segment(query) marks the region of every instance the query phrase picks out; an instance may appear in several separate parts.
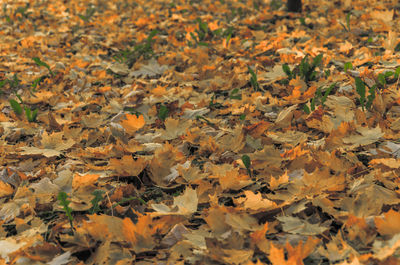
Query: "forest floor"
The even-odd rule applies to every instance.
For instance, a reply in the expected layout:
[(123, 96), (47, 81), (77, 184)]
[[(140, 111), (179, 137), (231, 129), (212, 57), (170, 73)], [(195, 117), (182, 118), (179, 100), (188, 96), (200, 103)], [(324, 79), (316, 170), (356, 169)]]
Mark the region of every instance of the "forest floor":
[(400, 264), (400, 94), (399, 89), (400, 63), (399, 1), (303, 1), (303, 13), (288, 13), (280, 0), (163, 1), (125, 0), (14, 1), (2, 0), (0, 17), (0, 264), (246, 264)]

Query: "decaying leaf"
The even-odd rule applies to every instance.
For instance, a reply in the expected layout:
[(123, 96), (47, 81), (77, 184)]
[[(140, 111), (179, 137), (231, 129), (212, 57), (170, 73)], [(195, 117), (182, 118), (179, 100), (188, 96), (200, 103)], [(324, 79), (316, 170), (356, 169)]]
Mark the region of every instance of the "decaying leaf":
[(148, 76), (149, 77), (155, 77), (163, 74), (168, 68), (168, 66), (164, 65), (160, 66), (155, 58), (151, 59), (147, 65), (143, 65), (139, 70), (131, 72), (130, 74), (134, 77), (142, 76), (144, 77)]
[(322, 233), (328, 229), (329, 229), (329, 224), (325, 224), (322, 226), (319, 224), (312, 224), (305, 220), (301, 220), (300, 218), (289, 216), (282, 216), (277, 218), (281, 223), (282, 221), (282, 226), (284, 231), (290, 233), (304, 235), (317, 235)]

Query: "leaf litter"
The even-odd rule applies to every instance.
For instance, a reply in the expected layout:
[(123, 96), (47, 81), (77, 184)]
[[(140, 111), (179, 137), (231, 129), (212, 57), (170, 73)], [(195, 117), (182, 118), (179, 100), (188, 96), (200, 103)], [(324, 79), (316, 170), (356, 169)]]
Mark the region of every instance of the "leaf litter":
[(400, 50), (398, 4), (393, 1), (370, 1), (368, 5), (361, 1), (304, 1), (302, 14), (287, 13), (282, 1), (101, 1), (3, 1), (0, 28), (0, 191), (0, 260), (2, 264), (336, 264), (397, 264), (400, 250), (399, 142), (400, 136), (399, 103)]

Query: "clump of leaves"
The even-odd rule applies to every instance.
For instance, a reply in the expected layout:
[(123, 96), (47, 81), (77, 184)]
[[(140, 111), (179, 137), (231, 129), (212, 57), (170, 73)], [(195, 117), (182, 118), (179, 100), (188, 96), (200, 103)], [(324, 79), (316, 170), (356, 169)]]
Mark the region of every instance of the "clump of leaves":
[(25, 113), (28, 121), (31, 122), (35, 122), (37, 118), (38, 109), (37, 108), (33, 110), (30, 109), (30, 107), (24, 106)]
[(250, 79), (250, 83), (254, 90), (255, 91), (259, 91), (260, 89), (259, 83), (258, 82), (256, 73), (252, 70), (250, 66), (248, 66), (248, 70), (251, 76)]
[(58, 200), (60, 205), (62, 206), (65, 213), (69, 221), (72, 232), (74, 231), (73, 223), (72, 210), (69, 206), (69, 204), (72, 202), (68, 200), (68, 196), (65, 192), (61, 191), (60, 191), (57, 197)]
[(31, 85), (32, 91), (32, 92), (36, 92), (37, 85), (38, 86), (45, 78), (44, 76), (40, 76), (42, 77), (37, 78), (33, 81)]
[[(18, 7), (14, 12), (14, 17), (17, 17), (19, 21), (22, 21), (24, 19), (28, 19), (28, 16), (33, 12), (27, 12), (30, 6), (30, 3), (26, 3), (26, 4), (27, 5)], [(13, 24), (13, 22), (10, 16), (6, 14), (7, 12), (7, 5), (5, 2), (3, 5), (3, 12), (5, 15), (4, 16), (8, 24)]]
[(131, 196), (130, 197), (126, 197), (122, 198), (119, 202), (116, 202), (116, 203), (112, 205), (112, 209), (127, 202), (134, 200), (136, 200), (143, 204), (146, 204), (146, 200), (145, 202), (142, 198), (139, 197)]
[(196, 120), (202, 120), (207, 123), (207, 125), (214, 127), (215, 127), (215, 124), (210, 121), (205, 117), (201, 115), (197, 115), (196, 118)]
[(324, 104), (328, 96), (336, 85), (336, 83), (334, 83), (325, 90), (323, 94), (322, 89), (322, 87), (320, 87), (316, 90), (314, 98), (313, 97), (310, 103), (310, 107), (307, 105), (302, 106), (305, 113), (309, 114), (316, 109), (316, 105), (320, 105), (324, 106)]
[[(0, 82), (0, 88), (4, 86), (5, 84), (9, 84), (10, 88), (15, 94), (19, 102), (14, 99), (9, 99), (10, 105), (16, 115), (21, 115), (25, 111), (26, 118), (30, 122), (35, 122), (37, 118), (38, 113), (38, 109), (32, 109), (25, 105), (20, 95), (18, 95), (17, 91), (20, 85), (20, 81), (16, 73), (12, 79), (5, 79)], [(48, 69), (51, 76), (55, 75), (48, 64), (37, 57), (33, 57), (32, 59), (38, 66), (42, 66)], [(35, 79), (31, 86), (35, 93), (35, 89), (40, 82), (48, 76), (42, 76), (36, 79)]]
[(221, 103), (217, 102), (216, 103), (215, 94), (213, 94), (210, 100), (209, 104), (209, 108), (212, 109), (216, 109), (221, 108), (224, 106)]
[(100, 211), (101, 210), (100, 207), (99, 203), (103, 200), (103, 194), (106, 193), (102, 190), (96, 190), (92, 192), (92, 195), (96, 196), (91, 200), (92, 207), (89, 209), (89, 213), (91, 214), (94, 214)]
[(360, 99), (359, 97), (360, 104), (363, 110), (365, 110), (365, 108), (369, 110), (371, 108), (373, 101), (375, 98), (375, 89), (377, 86), (376, 84), (369, 88), (369, 94), (370, 95), (366, 96), (366, 86), (364, 82), (361, 78), (357, 77), (355, 78), (356, 90), (356, 91), (359, 95)]
[(3, 7), (3, 11), (5, 20), (6, 18), (7, 23), (12, 24), (13, 24), (13, 22), (10, 16), (6, 14), (7, 10), (7, 6), (4, 2)]
[(21, 14), (21, 17), (20, 15), (19, 19), (21, 22), (23, 18), (28, 18), (28, 16), (33, 12), (27, 12), (28, 8), (29, 10), (30, 4), (28, 3), (24, 6), (26, 7), (18, 7), (15, 12), (15, 14)]
[(228, 44), (230, 40), (235, 33), (234, 34), (234, 29), (233, 27), (229, 27), (225, 29), (221, 28), (219, 28), (213, 31), (210, 31), (209, 35), (213, 36), (225, 38), (225, 42)]
[(301, 61), (299, 65), (297, 65), (291, 72), (290, 68), (287, 64), (283, 64), (282, 67), (283, 71), (285, 72), (288, 77), (289, 80), (294, 79), (298, 76), (306, 82), (317, 80), (316, 79), (318, 73), (315, 69), (322, 63), (323, 54), (320, 54), (313, 58), (311, 62), (310, 62), (308, 58), (310, 56), (307, 54)]
[(136, 61), (142, 57), (145, 59), (149, 59), (154, 56), (153, 45), (155, 41), (154, 37), (155, 37), (158, 32), (158, 30), (152, 30), (149, 34), (148, 36), (143, 43), (137, 44), (134, 41), (133, 44), (134, 45), (133, 50), (127, 49), (126, 49), (117, 53), (114, 57), (115, 60), (120, 63), (126, 63), (130, 69)]
[(92, 6), (94, 5), (89, 5), (85, 12), (85, 14), (78, 14), (79, 18), (80, 18), (85, 22), (89, 22), (90, 18), (95, 14), (96, 10), (97, 9)]
[[(94, 197), (91, 201), (92, 206), (89, 210), (89, 214), (94, 214), (99, 212), (103, 210), (100, 207), (100, 203), (104, 198), (103, 194), (106, 192), (102, 190), (96, 190), (92, 192), (92, 195), (94, 195)], [(122, 198), (119, 202), (117, 202), (112, 205), (112, 209), (119, 205), (121, 205), (127, 202), (134, 200), (136, 200), (143, 204), (147, 204), (146, 203), (142, 198), (139, 198), (134, 196), (130, 196), (132, 197), (124, 198), (126, 197)]]
[(395, 71), (387, 71), (383, 73), (379, 73), (377, 77), (377, 87), (381, 89), (383, 89), (385, 88), (387, 84), (391, 84), (397, 82), (398, 78), (399, 80), (400, 71), (400, 67), (397, 67)]
[(227, 29), (222, 32), (222, 37), (224, 37), (226, 41), (226, 43), (230, 43), (229, 42), (234, 33), (234, 31), (233, 27), (228, 27)]
[[(0, 81), (0, 89), (1, 89), (7, 85), (9, 85), (10, 89), (10, 90), (14, 92), (18, 90), (20, 82), (17, 75), (15, 73), (12, 79), (10, 79), (6, 78)], [(0, 90), (0, 95), (4, 93), (4, 91), (2, 90)]]
[(236, 99), (241, 100), (242, 98), (241, 94), (238, 93), (240, 92), (238, 88), (236, 88), (232, 90), (229, 96), (230, 99)]
[(54, 76), (54, 72), (51, 70), (49, 65), (45, 62), (41, 61), (41, 59), (37, 57), (33, 57), (32, 59), (33, 59), (35, 63), (39, 66), (43, 66), (48, 69), (49, 72), (51, 76)]
[[(56, 76), (55, 75), (55, 73), (53, 72), (48, 64), (40, 59), (41, 58), (35, 57), (34, 56), (33, 60), (39, 67), (42, 66), (48, 69), (49, 72), (52, 77)], [(31, 85), (32, 90), (31, 94), (32, 92), (36, 92), (36, 89), (39, 84), (47, 78), (50, 77), (47, 75), (42, 75), (34, 80)]]
[(278, 10), (283, 4), (284, 3), (280, 0), (271, 0), (270, 2), (270, 6), (271, 10)]
[(198, 19), (194, 20), (197, 22), (197, 27), (194, 32), (191, 32), (190, 35), (194, 43), (190, 41), (188, 41), (188, 47), (200, 45), (201, 46), (206, 46), (210, 45), (206, 41), (211, 39), (215, 37), (220, 37), (225, 38), (226, 43), (228, 43), (234, 33), (234, 29), (233, 27), (229, 27), (225, 29), (221, 28), (219, 28), (213, 31), (209, 28), (207, 23), (202, 21), (199, 17)]
[[(208, 45), (205, 41), (208, 36), (210, 31), (206, 22), (204, 22), (199, 18), (196, 20), (198, 24), (198, 28), (196, 29), (195, 30), (196, 36), (192, 31), (190, 34), (196, 45), (208, 46)], [(193, 46), (192, 45), (189, 41), (189, 46)]]
[(341, 26), (345, 29), (345, 31), (349, 32), (351, 31), (350, 24), (350, 20), (351, 12), (349, 12), (346, 16), (346, 25), (345, 25), (341, 22), (340, 21)]
[(4, 86), (4, 84), (8, 83), (15, 94), (19, 102), (17, 100), (13, 99), (9, 99), (9, 102), (11, 107), (16, 115), (21, 116), (25, 109), (25, 114), (29, 122), (35, 122), (37, 117), (38, 109), (33, 110), (29, 107), (24, 104), (22, 99), (20, 95), (16, 92), (19, 86), (20, 82), (17, 75), (15, 74), (14, 73), (13, 79), (8, 79), (4, 80), (0, 83), (0, 87)]
[(17, 93), (16, 95), (20, 102), (17, 101), (13, 99), (9, 99), (9, 102), (11, 107), (16, 115), (18, 115), (18, 116), (22, 114), (24, 109), (26, 117), (29, 122), (35, 122), (37, 118), (38, 110), (39, 109), (35, 109), (33, 110), (29, 107), (25, 105), (24, 104), (21, 98)]
[(14, 74), (12, 79), (5, 79), (1, 81), (0, 86), (1, 87), (2, 87), (6, 84), (9, 84), (11, 90), (14, 91), (18, 90), (19, 89), (20, 81), (17, 75), (18, 74)]

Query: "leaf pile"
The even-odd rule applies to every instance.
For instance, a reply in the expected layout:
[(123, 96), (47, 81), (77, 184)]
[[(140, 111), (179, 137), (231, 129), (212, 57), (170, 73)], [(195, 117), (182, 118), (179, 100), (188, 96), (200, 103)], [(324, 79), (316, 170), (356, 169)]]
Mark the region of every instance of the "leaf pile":
[(0, 17), (0, 256), (1, 264), (363, 264), (397, 264), (400, 250), (400, 160), (399, 27), (399, 5), (391, 1), (318, 1), (304, 1), (302, 14), (287, 13), (281, 0), (162, 1), (99, 1), (16, 1), (4, 0)]

